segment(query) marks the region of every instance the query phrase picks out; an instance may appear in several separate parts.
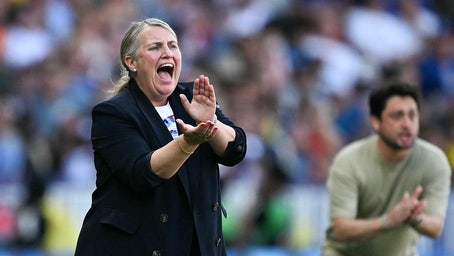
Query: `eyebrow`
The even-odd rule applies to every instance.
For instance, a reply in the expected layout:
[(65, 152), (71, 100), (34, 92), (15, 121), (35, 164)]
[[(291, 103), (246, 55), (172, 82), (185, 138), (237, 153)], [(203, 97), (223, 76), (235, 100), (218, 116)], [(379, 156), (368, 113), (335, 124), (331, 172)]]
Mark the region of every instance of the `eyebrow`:
[(392, 111), (388, 114), (393, 115), (411, 114), (417, 114), (420, 112), (416, 109), (412, 109), (406, 110), (402, 109), (398, 109), (394, 111)]
[[(165, 44), (163, 40), (150, 40), (149, 44), (148, 42), (147, 45), (156, 44)], [(178, 41), (176, 40), (169, 40), (171, 41), (167, 41), (167, 44), (175, 43), (178, 44)]]

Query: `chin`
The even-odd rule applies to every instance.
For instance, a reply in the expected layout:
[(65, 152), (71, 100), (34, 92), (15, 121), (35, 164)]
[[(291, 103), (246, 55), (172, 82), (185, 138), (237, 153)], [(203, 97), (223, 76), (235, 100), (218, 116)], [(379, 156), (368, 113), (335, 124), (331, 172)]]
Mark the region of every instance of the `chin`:
[(411, 143), (403, 144), (400, 145), (400, 148), (406, 150), (404, 149), (409, 149), (413, 147), (414, 143), (414, 139)]

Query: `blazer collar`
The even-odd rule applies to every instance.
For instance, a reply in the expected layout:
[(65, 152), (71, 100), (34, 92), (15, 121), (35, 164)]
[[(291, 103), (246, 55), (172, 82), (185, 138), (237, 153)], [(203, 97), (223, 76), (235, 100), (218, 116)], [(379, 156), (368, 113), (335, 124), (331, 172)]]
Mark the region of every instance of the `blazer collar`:
[[(137, 101), (139, 107), (147, 119), (147, 120), (157, 134), (161, 134), (168, 131), (166, 126), (162, 123), (162, 125), (156, 126), (156, 123), (160, 123), (162, 122), (161, 118), (156, 110), (152, 104), (146, 96), (139, 87), (136, 82), (132, 77), (129, 83), (129, 86)], [(186, 124), (196, 125), (195, 121), (193, 120), (185, 110), (181, 102), (179, 95), (181, 94), (185, 94), (191, 102), (192, 99), (191, 88), (178, 83), (173, 93), (168, 98), (170, 105), (174, 113), (175, 119), (182, 119)], [(168, 143), (172, 138), (171, 136), (159, 136), (165, 138), (161, 138), (160, 142), (164, 145)], [(181, 131), (178, 133), (181, 134)]]
[(136, 82), (132, 77), (128, 86), (130, 89), (134, 98), (135, 98), (139, 109), (147, 121), (151, 129), (155, 134), (158, 139), (161, 147), (166, 144), (173, 139), (172, 138), (161, 118), (159, 114), (146, 96), (139, 87)]

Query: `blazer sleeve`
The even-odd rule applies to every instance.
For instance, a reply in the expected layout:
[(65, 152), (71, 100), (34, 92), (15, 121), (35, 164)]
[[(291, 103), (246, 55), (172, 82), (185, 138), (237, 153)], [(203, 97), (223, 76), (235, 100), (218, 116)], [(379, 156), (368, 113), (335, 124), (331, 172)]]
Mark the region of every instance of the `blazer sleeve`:
[(92, 113), (92, 141), (95, 157), (95, 163), (97, 171), (97, 186), (99, 186), (113, 176), (133, 190), (141, 191), (151, 189), (166, 181), (152, 172), (149, 162), (151, 155), (154, 151), (147, 143), (145, 139), (140, 132), (140, 128), (136, 127), (139, 123), (133, 120), (133, 115), (128, 114), (124, 109), (111, 102), (107, 101), (99, 104), (94, 107)]
[(219, 163), (226, 166), (233, 166), (237, 164), (243, 160), (246, 154), (247, 146), (247, 140), (246, 135), (244, 131), (240, 126), (236, 126), (234, 122), (224, 115), (221, 109), (218, 104), (216, 111), (216, 113), (218, 120), (234, 129), (236, 135), (234, 140), (229, 143), (226, 149), (225, 153), (222, 158), (219, 159)]

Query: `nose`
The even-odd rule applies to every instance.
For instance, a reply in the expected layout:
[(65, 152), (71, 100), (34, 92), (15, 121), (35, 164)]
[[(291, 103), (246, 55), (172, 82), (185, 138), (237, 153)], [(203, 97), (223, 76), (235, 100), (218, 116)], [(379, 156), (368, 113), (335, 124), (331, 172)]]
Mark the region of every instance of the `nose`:
[(411, 127), (411, 125), (412, 125), (414, 121), (410, 116), (406, 115), (405, 115), (402, 120), (402, 126), (406, 128)]
[(167, 57), (172, 57), (173, 55), (173, 53), (171, 49), (167, 46), (166, 46), (162, 49), (164, 49), (164, 56)]

